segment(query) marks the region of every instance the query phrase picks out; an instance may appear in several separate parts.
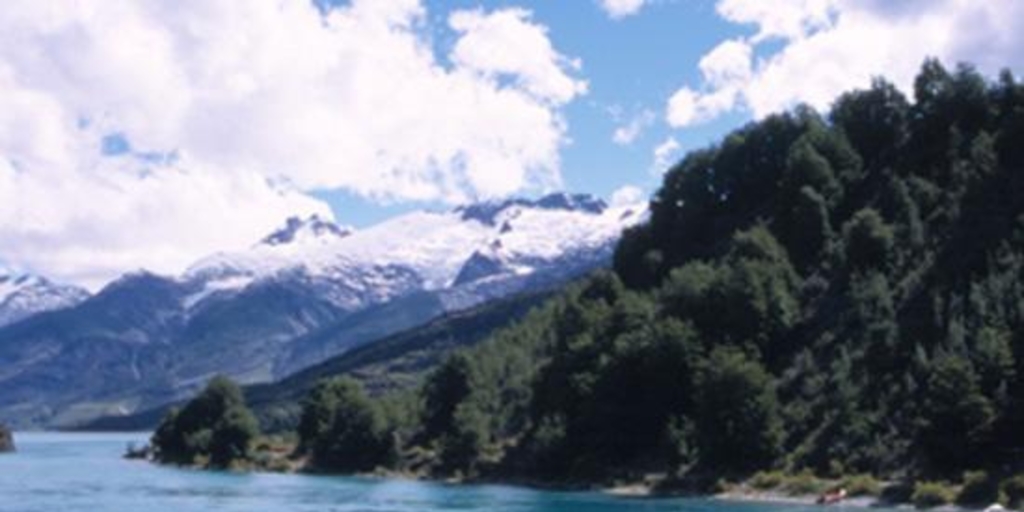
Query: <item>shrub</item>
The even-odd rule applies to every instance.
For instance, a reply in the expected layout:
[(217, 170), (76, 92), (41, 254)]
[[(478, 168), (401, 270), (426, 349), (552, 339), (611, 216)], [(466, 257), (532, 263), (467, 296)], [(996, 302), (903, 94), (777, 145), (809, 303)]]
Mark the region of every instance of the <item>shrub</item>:
[(735, 486), (727, 480), (723, 478), (719, 478), (713, 482), (710, 486), (709, 490), (714, 494), (721, 494), (729, 492), (733, 490)]
[(973, 471), (965, 473), (962, 487), (956, 498), (956, 503), (960, 505), (986, 505), (999, 501), (999, 481), (991, 477), (984, 471)]
[(846, 490), (849, 496), (876, 496), (880, 495), (882, 491), (882, 484), (870, 474), (859, 474), (844, 477), (840, 482), (840, 486)]
[(753, 488), (761, 490), (767, 490), (779, 488), (784, 482), (786, 477), (781, 471), (760, 471), (753, 475), (749, 482), (749, 483)]
[(819, 479), (810, 470), (806, 470), (799, 473), (789, 476), (786, 480), (783, 487), (786, 493), (793, 495), (817, 495), (827, 490), (827, 483)]
[(1007, 479), (1002, 482), (1001, 487), (1002, 492), (1005, 496), (1005, 500), (1008, 507), (1015, 509), (1019, 509), (1024, 503), (1024, 474), (1019, 474), (1015, 476)]
[(911, 499), (915, 506), (922, 509), (940, 506), (952, 503), (956, 495), (955, 490), (943, 482), (919, 482), (915, 484), (913, 493)]
[(883, 487), (880, 497), (881, 501), (889, 503), (906, 503), (910, 502), (913, 494), (914, 488), (913, 484), (905, 481), (901, 481)]

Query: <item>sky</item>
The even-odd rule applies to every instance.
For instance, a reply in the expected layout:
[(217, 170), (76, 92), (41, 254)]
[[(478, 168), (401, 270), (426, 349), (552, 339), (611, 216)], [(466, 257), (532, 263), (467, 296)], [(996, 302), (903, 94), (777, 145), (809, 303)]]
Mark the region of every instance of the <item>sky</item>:
[(244, 249), (294, 215), (319, 214), (359, 229), (415, 208), (444, 209), (466, 202), (560, 191), (592, 193), (618, 203), (642, 201), (658, 188), (663, 172), (688, 151), (711, 144), (731, 129), (805, 102), (823, 112), (840, 92), (868, 86), (873, 77), (885, 76), (906, 92), (926, 56), (948, 63), (971, 62), (990, 77), (1005, 67), (1019, 75), (1024, 65), (1024, 0), (1003, 0), (511, 0), (6, 0), (0, 14), (0, 265), (11, 271), (32, 272), (95, 289), (122, 273), (142, 269), (174, 275), (209, 252)]

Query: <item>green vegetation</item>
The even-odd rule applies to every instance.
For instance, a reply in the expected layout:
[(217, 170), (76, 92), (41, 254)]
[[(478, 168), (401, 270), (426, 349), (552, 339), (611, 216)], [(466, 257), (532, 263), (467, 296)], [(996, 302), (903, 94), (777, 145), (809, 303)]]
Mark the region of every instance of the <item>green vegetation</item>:
[(789, 474), (780, 470), (764, 471), (759, 471), (747, 480), (747, 485), (759, 491), (774, 491), (796, 496), (819, 495), (830, 490), (844, 489), (847, 496), (853, 497), (882, 495), (883, 484), (869, 474), (850, 475), (837, 480), (818, 476), (806, 469), (794, 474)]
[(956, 503), (963, 506), (984, 507), (990, 504), (1005, 501), (1000, 493), (1000, 482), (991, 476), (985, 471), (972, 471), (965, 473), (963, 479), (963, 484), (959, 492), (956, 497)]
[(949, 484), (941, 482), (926, 482), (922, 481), (917, 483), (914, 488), (911, 500), (916, 507), (921, 509), (932, 508), (952, 503), (956, 495), (956, 491)]
[(846, 490), (848, 495), (852, 497), (865, 496), (881, 496), (883, 489), (882, 483), (870, 474), (858, 474), (856, 475), (850, 475), (845, 477), (839, 482), (838, 487)]
[(214, 377), (200, 394), (180, 410), (172, 409), (157, 429), (152, 439), (155, 459), (161, 462), (185, 465), (202, 465), (214, 468), (228, 468), (248, 460), (251, 454), (251, 443), (258, 434), (258, 423), (246, 406), (240, 389), (235, 383), (224, 377)]
[[(845, 474), (959, 480), (965, 471), (986, 469), (998, 474), (1020, 462), (1024, 411), (1024, 155), (1013, 141), (1024, 140), (1024, 88), (1006, 74), (991, 84), (965, 65), (952, 72), (929, 60), (916, 83), (914, 104), (885, 82), (841, 96), (827, 118), (805, 108), (754, 123), (726, 137), (721, 144), (691, 154), (668, 173), (652, 203), (650, 222), (626, 233), (616, 252), (614, 273), (599, 275), (570, 289), (542, 309), (463, 355), (459, 374), (465, 387), (452, 386), (447, 401), (424, 400), (427, 438), (471, 432), (458, 457), (463, 472), (486, 471), (478, 462), (500, 460), (494, 471), (551, 480), (612, 481), (655, 471), (697, 480), (734, 479), (773, 468), (837, 478)], [(463, 425), (439, 424), (434, 415), (454, 420), (456, 410)], [(864, 493), (876, 494), (881, 489), (864, 481)], [(522, 369), (510, 382), (508, 366)]]
[(1001, 486), (1001, 491), (1007, 505), (1011, 508), (1019, 510), (1024, 503), (1024, 474), (1020, 474), (1004, 481)]
[(299, 442), (298, 453), (311, 455), (314, 467), (320, 470), (351, 473), (368, 471), (389, 464), (393, 457), (394, 443), (391, 430), (387, 428), (384, 415), (379, 404), (370, 400), (359, 383), (349, 378), (343, 377), (338, 379), (321, 382), (304, 402), (299, 427)]
[(446, 315), (430, 323), (345, 352), (276, 383), (246, 387), (245, 392), (248, 403), (259, 419), (262, 427), (272, 433), (296, 429), (301, 411), (300, 402), (316, 386), (318, 381), (340, 375), (347, 375), (359, 381), (371, 396), (415, 388), (421, 383), (426, 373), (439, 364), (449, 354), (462, 347), (477, 344), (500, 327), (520, 319), (533, 307), (541, 303), (549, 293), (522, 295), (485, 304), (469, 310)]
[(796, 496), (819, 495), (829, 489), (830, 484), (817, 477), (810, 470), (805, 470), (793, 475), (791, 475), (784, 480), (782, 488), (787, 494)]
[(748, 480), (748, 484), (755, 489), (764, 491), (777, 489), (783, 486), (788, 476), (781, 471), (760, 471), (756, 473)]
[[(820, 491), (824, 482), (840, 482), (861, 494), (880, 494), (878, 479), (905, 481), (888, 492), (926, 507), (946, 503), (988, 495), (995, 481), (1008, 501), (1024, 498), (1020, 477), (1024, 424), (1024, 148), (1024, 88), (1007, 72), (992, 84), (966, 65), (950, 71), (929, 60), (916, 80), (913, 103), (884, 80), (839, 97), (828, 116), (804, 107), (745, 126), (712, 147), (692, 153), (668, 172), (651, 205), (650, 222), (626, 232), (616, 251), (614, 269), (573, 285), (519, 321), (456, 353), (430, 373), (420, 389), (369, 401), (354, 384), (326, 383), (305, 402), (301, 444), (319, 464), (341, 470), (364, 470), (376, 464), (438, 476), (482, 477), (585, 484), (637, 481), (654, 472), (679, 485), (707, 491), (721, 481), (741, 481), (762, 470), (751, 484), (797, 492)], [(335, 447), (356, 445), (373, 453)]]

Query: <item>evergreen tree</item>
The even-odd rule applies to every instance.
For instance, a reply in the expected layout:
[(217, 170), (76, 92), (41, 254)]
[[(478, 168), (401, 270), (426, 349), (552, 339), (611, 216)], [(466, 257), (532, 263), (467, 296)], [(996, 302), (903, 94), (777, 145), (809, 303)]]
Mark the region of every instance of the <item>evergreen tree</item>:
[(216, 467), (229, 467), (233, 462), (248, 459), (251, 441), (258, 435), (258, 426), (254, 417), (246, 406), (241, 390), (234, 382), (223, 376), (212, 378), (203, 391), (180, 410), (172, 410), (157, 428), (152, 440), (157, 460), (168, 463), (191, 464), (204, 457), (209, 459), (209, 465)]
[(462, 353), (456, 353), (447, 359), (428, 377), (423, 389), (424, 406), (422, 423), (423, 427), (422, 437), (428, 441), (438, 439), (445, 435), (452, 433), (455, 429), (455, 416), (457, 408), (470, 395), (472, 383), (471, 378), (472, 364), (466, 355)]
[(302, 409), (297, 430), (299, 437), (298, 453), (306, 453), (313, 448), (315, 443), (329, 432), (332, 423), (337, 412), (340, 396), (349, 391), (353, 383), (346, 379), (340, 378), (320, 380), (302, 401)]
[(719, 348), (713, 351), (701, 369), (697, 380), (698, 412), (696, 425), (701, 462), (720, 471), (744, 473), (771, 466), (780, 454), (783, 431), (771, 376), (755, 361), (736, 349)]
[(305, 417), (314, 417), (314, 410), (333, 410), (333, 415), (328, 426), (319, 436), (312, 440), (314, 462), (318, 468), (346, 473), (369, 471), (379, 466), (388, 464), (393, 454), (393, 439), (382, 412), (377, 404), (369, 399), (358, 382), (345, 376), (321, 387), (319, 395), (324, 398), (319, 405), (308, 401)]
[(929, 469), (948, 475), (976, 465), (990, 434), (994, 413), (991, 403), (981, 394), (977, 376), (966, 360), (951, 355), (941, 355), (932, 362), (926, 393), (925, 421), (919, 434), (919, 444)]
[(854, 269), (858, 271), (875, 269), (883, 271), (887, 269), (894, 242), (894, 234), (892, 229), (875, 209), (868, 208), (858, 211), (853, 218), (843, 227), (847, 262)]

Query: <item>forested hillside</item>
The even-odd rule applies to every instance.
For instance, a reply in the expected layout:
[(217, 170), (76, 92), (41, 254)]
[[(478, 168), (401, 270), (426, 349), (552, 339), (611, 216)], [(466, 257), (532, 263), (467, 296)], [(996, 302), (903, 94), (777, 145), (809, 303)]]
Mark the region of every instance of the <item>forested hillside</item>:
[[(651, 205), (650, 223), (628, 231), (617, 250), (614, 271), (590, 278), (480, 345), (453, 356), (428, 378), (416, 407), (402, 414), (381, 410), (350, 382), (323, 386), (306, 401), (302, 447), (327, 469), (360, 470), (378, 464), (406, 465), (425, 460), (431, 474), (474, 474), (559, 482), (604, 482), (658, 471), (693, 481), (739, 478), (763, 469), (810, 470), (821, 476), (866, 473), (888, 478), (960, 480), (965, 470), (986, 470), (993, 480), (1024, 470), (1024, 339), (1024, 88), (1008, 72), (990, 82), (965, 65), (951, 71), (929, 60), (915, 81), (912, 100), (884, 80), (839, 97), (826, 115), (804, 107), (739, 128), (715, 146), (692, 153), (668, 172)], [(399, 454), (366, 460), (357, 448), (396, 441)]]
[[(905, 471), (957, 475), (965, 469), (1009, 464), (1021, 460), (1024, 426), (1024, 174), (1024, 88), (1007, 73), (991, 84), (967, 66), (951, 72), (930, 60), (915, 81), (913, 104), (885, 80), (838, 98), (827, 117), (806, 108), (771, 117), (730, 134), (717, 146), (693, 153), (668, 172), (652, 204), (650, 223), (627, 233), (616, 253), (615, 274), (596, 277), (537, 315), (463, 358), (469, 393), (431, 413), (454, 411), (446, 436), (469, 436), (483, 449), (504, 438), (519, 441), (508, 455), (531, 472), (563, 477), (603, 477), (626, 468), (691, 466), (740, 473), (777, 466), (890, 474)], [(461, 365), (457, 360), (434, 374), (437, 382)]]

